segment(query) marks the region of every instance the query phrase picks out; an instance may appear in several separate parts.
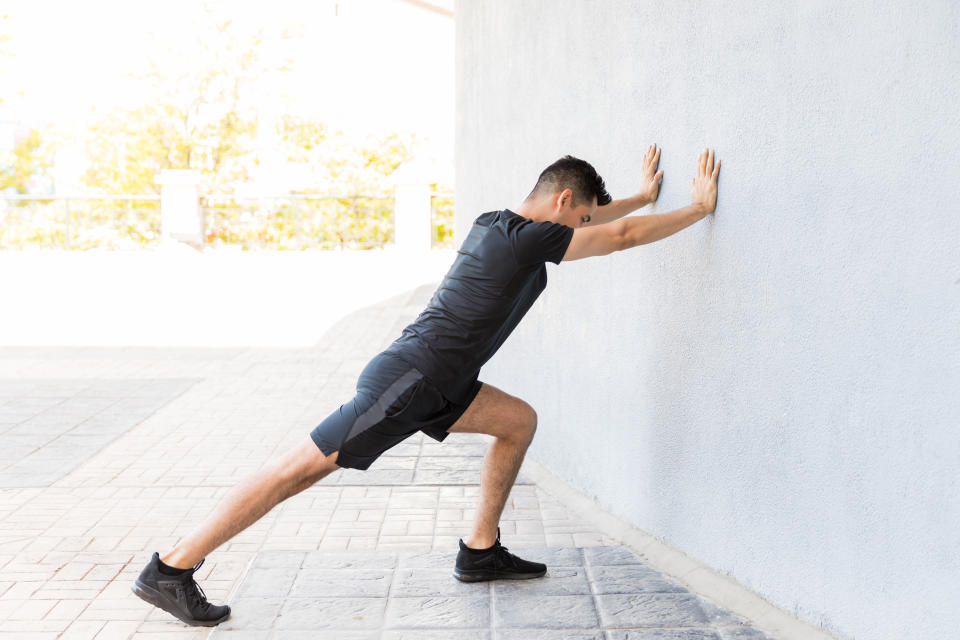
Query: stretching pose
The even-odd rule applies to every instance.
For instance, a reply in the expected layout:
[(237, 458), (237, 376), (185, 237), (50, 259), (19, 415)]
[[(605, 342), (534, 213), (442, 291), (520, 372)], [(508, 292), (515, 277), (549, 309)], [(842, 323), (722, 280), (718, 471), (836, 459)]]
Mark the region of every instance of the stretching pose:
[(230, 606), (210, 604), (193, 577), (207, 555), (259, 519), (277, 504), (306, 489), (341, 467), (366, 470), (382, 453), (420, 430), (439, 442), (453, 432), (483, 433), (495, 436), (483, 459), (475, 523), (468, 539), (460, 539), (453, 575), (461, 581), (538, 578), (546, 573), (546, 565), (521, 559), (500, 545), (499, 519), (537, 425), (537, 414), (528, 403), (478, 379), (480, 369), (500, 347), (547, 285), (545, 264), (601, 256), (666, 238), (715, 211), (720, 163), (706, 148), (699, 156), (697, 171), (691, 185), (691, 204), (666, 214), (623, 217), (657, 199), (663, 172), (657, 170), (661, 151), (654, 143), (643, 157), (640, 191), (634, 196), (612, 202), (601, 177), (588, 162), (567, 156), (548, 166), (515, 212), (508, 209), (484, 213), (475, 220), (452, 265), (425, 309), (388, 348), (371, 359), (358, 378), (356, 396), (335, 410), (299, 444), (234, 487), (202, 524), (161, 557), (156, 551), (131, 588), (139, 597), (192, 625), (214, 626), (229, 617)]

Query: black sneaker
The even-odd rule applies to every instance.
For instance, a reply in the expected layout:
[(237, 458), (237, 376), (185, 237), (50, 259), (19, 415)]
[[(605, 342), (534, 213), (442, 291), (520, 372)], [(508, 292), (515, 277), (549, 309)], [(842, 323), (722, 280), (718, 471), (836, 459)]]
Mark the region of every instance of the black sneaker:
[(497, 579), (529, 579), (543, 576), (546, 572), (546, 564), (523, 560), (515, 555), (508, 552), (507, 548), (500, 544), (500, 531), (498, 526), (497, 533), (497, 540), (491, 548), (481, 553), (472, 552), (465, 544), (461, 538), (459, 542), (460, 548), (456, 561), (454, 576), (459, 580), (465, 582), (473, 582)]
[(132, 586), (132, 591), (143, 600), (166, 611), (187, 624), (194, 626), (215, 626), (229, 617), (230, 607), (226, 605), (213, 605), (207, 601), (205, 594), (193, 578), (195, 572), (203, 563), (205, 558), (192, 568), (174, 576), (162, 574), (159, 570), (159, 554), (155, 551), (150, 560)]

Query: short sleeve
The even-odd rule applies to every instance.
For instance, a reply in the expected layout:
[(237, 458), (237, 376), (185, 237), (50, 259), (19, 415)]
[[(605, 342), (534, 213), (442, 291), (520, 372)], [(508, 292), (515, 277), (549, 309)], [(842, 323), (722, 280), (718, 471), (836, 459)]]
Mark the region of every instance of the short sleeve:
[(559, 265), (573, 236), (574, 228), (548, 221), (528, 222), (518, 226), (512, 240), (514, 255), (519, 265), (523, 266), (541, 263), (549, 261)]

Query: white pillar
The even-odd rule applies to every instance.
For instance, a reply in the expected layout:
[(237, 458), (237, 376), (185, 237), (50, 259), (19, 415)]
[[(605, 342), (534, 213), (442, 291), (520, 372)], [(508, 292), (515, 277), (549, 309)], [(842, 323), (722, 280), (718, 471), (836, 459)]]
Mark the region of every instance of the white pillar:
[(411, 163), (399, 167), (389, 178), (395, 187), (395, 206), (394, 210), (395, 228), (395, 244), (398, 250), (414, 252), (428, 252), (432, 245), (431, 177), (425, 167)]
[(162, 228), (161, 236), (163, 242), (176, 241), (184, 242), (198, 248), (202, 248), (204, 241), (204, 232), (203, 215), (199, 200), (200, 173), (196, 170), (163, 170), (155, 178), (156, 183), (161, 185), (161, 206)]

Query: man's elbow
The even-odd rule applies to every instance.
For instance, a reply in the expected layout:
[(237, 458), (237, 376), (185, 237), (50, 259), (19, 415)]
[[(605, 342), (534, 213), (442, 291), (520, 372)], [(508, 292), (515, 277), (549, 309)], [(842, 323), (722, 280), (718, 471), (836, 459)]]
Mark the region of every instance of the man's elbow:
[(651, 241), (647, 232), (649, 228), (644, 222), (643, 216), (637, 216), (633, 217), (628, 217), (618, 221), (620, 225), (618, 242), (621, 250), (627, 250)]
[(614, 252), (626, 250), (635, 246), (632, 241), (630, 226), (627, 219), (624, 219), (616, 221), (616, 232), (614, 238)]
[(576, 228), (562, 260), (568, 261), (608, 255), (624, 248), (624, 241), (623, 228), (619, 220), (597, 226), (593, 228)]

